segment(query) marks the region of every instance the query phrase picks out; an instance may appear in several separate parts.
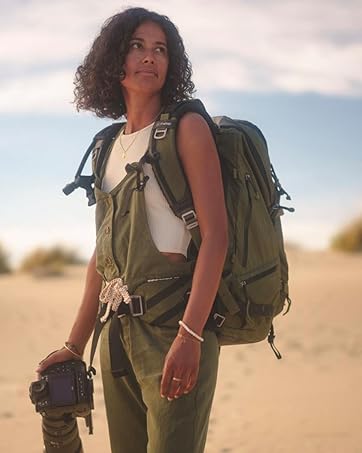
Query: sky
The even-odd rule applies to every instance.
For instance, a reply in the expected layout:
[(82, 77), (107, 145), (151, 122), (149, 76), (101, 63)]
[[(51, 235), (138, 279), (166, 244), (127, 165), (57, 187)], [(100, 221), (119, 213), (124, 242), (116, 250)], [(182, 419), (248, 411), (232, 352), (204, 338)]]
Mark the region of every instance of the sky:
[(197, 89), (195, 96), (201, 98), (211, 115), (223, 115), (252, 121), (261, 128), (268, 141), (270, 156), (280, 180), (292, 197), (293, 214), (286, 213), (283, 219), (285, 239), (311, 249), (325, 249), (337, 231), (362, 213), (362, 132), (362, 2), (351, 0), (309, 1), (277, 0), (173, 1), (149, 1), (126, 3), (121, 1), (65, 0), (0, 0), (0, 122), (1, 192), (3, 200), (0, 222), (0, 239), (15, 264), (35, 246), (47, 246), (59, 243), (74, 247), (86, 258), (92, 253), (95, 241), (94, 208), (88, 208), (84, 192), (78, 191), (67, 198), (62, 192), (63, 185), (72, 180), (78, 164), (95, 133), (110, 122), (86, 112), (77, 112), (72, 104), (74, 71), (82, 61), (107, 18), (129, 6), (143, 6), (169, 16), (179, 29), (193, 66), (193, 79)]

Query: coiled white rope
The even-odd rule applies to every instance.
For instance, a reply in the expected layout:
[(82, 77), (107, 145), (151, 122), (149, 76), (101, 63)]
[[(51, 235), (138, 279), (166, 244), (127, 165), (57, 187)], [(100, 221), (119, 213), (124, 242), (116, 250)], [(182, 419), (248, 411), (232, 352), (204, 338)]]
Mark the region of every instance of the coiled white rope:
[(122, 278), (115, 278), (108, 282), (101, 292), (99, 298), (101, 302), (107, 304), (106, 313), (99, 319), (102, 323), (106, 322), (109, 316), (111, 309), (116, 312), (118, 308), (122, 301), (128, 304), (132, 300), (128, 292), (128, 286), (124, 284)]

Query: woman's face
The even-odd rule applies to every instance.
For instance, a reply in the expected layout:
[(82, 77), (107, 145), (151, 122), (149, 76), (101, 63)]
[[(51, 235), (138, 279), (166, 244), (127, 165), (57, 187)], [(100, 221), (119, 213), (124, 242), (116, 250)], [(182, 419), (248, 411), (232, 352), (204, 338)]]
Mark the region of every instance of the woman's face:
[(123, 67), (125, 73), (125, 77), (121, 82), (123, 91), (129, 94), (134, 93), (152, 95), (156, 93), (160, 93), (165, 82), (167, 74), (169, 60), (166, 37), (161, 27), (153, 22), (144, 22), (135, 30), (130, 41), (129, 48)]

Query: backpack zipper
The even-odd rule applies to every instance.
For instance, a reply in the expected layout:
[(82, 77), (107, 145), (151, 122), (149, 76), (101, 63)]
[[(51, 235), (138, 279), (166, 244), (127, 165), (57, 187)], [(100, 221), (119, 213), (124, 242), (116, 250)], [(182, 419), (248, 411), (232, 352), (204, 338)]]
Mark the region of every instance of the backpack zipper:
[(241, 281), (240, 284), (243, 287), (260, 279), (268, 275), (274, 273), (277, 268), (278, 265), (276, 264), (270, 268), (263, 271), (255, 275)]
[(259, 192), (258, 191), (254, 184), (250, 174), (246, 174), (245, 176), (245, 180), (246, 178), (248, 185), (249, 183), (253, 190), (254, 191), (255, 199), (259, 200), (260, 198)]
[[(249, 228), (251, 219), (252, 207), (252, 198), (250, 188), (250, 186), (252, 186), (250, 174), (245, 174), (245, 181), (248, 197), (248, 209), (245, 217), (244, 230), (244, 244), (242, 262), (242, 266), (245, 267), (247, 263), (248, 255), (249, 243), (248, 245), (249, 239)], [(255, 192), (255, 188), (253, 188), (254, 190)]]
[(250, 307), (251, 303), (249, 299), (247, 288), (247, 285), (261, 279), (268, 275), (273, 273), (277, 269), (277, 265), (272, 265), (274, 266), (261, 272), (256, 275), (253, 276), (243, 280), (240, 283), (244, 295), (245, 305), (245, 322), (249, 320), (249, 322), (253, 322), (253, 320), (250, 314)]
[(268, 191), (270, 199), (272, 194), (271, 193), (269, 181), (265, 167), (261, 158), (254, 144), (248, 135), (245, 132), (246, 139), (253, 156), (254, 159), (260, 172), (261, 173)]
[[(269, 180), (267, 175), (267, 171), (265, 167), (257, 149), (250, 137), (243, 126), (239, 125), (234, 127), (243, 133), (243, 135), (251, 152), (252, 157), (254, 160), (264, 181), (268, 191), (270, 200), (272, 196)], [(253, 124), (246, 121), (242, 121), (243, 124), (253, 128), (263, 140), (266, 148), (268, 151), (267, 143), (264, 136), (261, 132), (259, 128), (258, 128)], [(253, 168), (253, 167), (249, 161), (249, 165)]]

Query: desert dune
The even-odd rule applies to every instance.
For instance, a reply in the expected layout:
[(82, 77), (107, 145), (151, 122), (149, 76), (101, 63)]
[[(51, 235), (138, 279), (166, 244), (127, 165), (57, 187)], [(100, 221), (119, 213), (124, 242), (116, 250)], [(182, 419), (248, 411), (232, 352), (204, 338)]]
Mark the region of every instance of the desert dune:
[[(282, 354), (282, 360), (277, 360), (267, 342), (222, 348), (217, 387), (210, 422), (206, 453), (362, 453), (361, 421), (362, 417), (362, 328), (362, 256), (325, 251), (313, 252), (294, 249), (288, 252), (290, 264), (290, 293), (293, 303), (287, 316), (278, 316), (275, 322), (276, 334), (275, 344)], [(1, 319), (0, 343), (3, 366), (0, 372), (1, 407), (0, 412), (0, 451), (4, 453), (41, 453), (40, 415), (36, 414), (28, 396), (29, 383), (36, 378), (35, 370), (38, 361), (51, 351), (60, 347), (67, 336), (83, 290), (85, 267), (70, 267), (64, 277), (35, 279), (27, 275), (17, 274), (0, 277)], [(94, 436), (89, 436), (83, 420), (78, 420), (86, 453), (110, 453), (104, 407), (98, 357), (95, 364), (98, 371), (95, 382)], [(89, 349), (85, 355), (88, 361)]]

